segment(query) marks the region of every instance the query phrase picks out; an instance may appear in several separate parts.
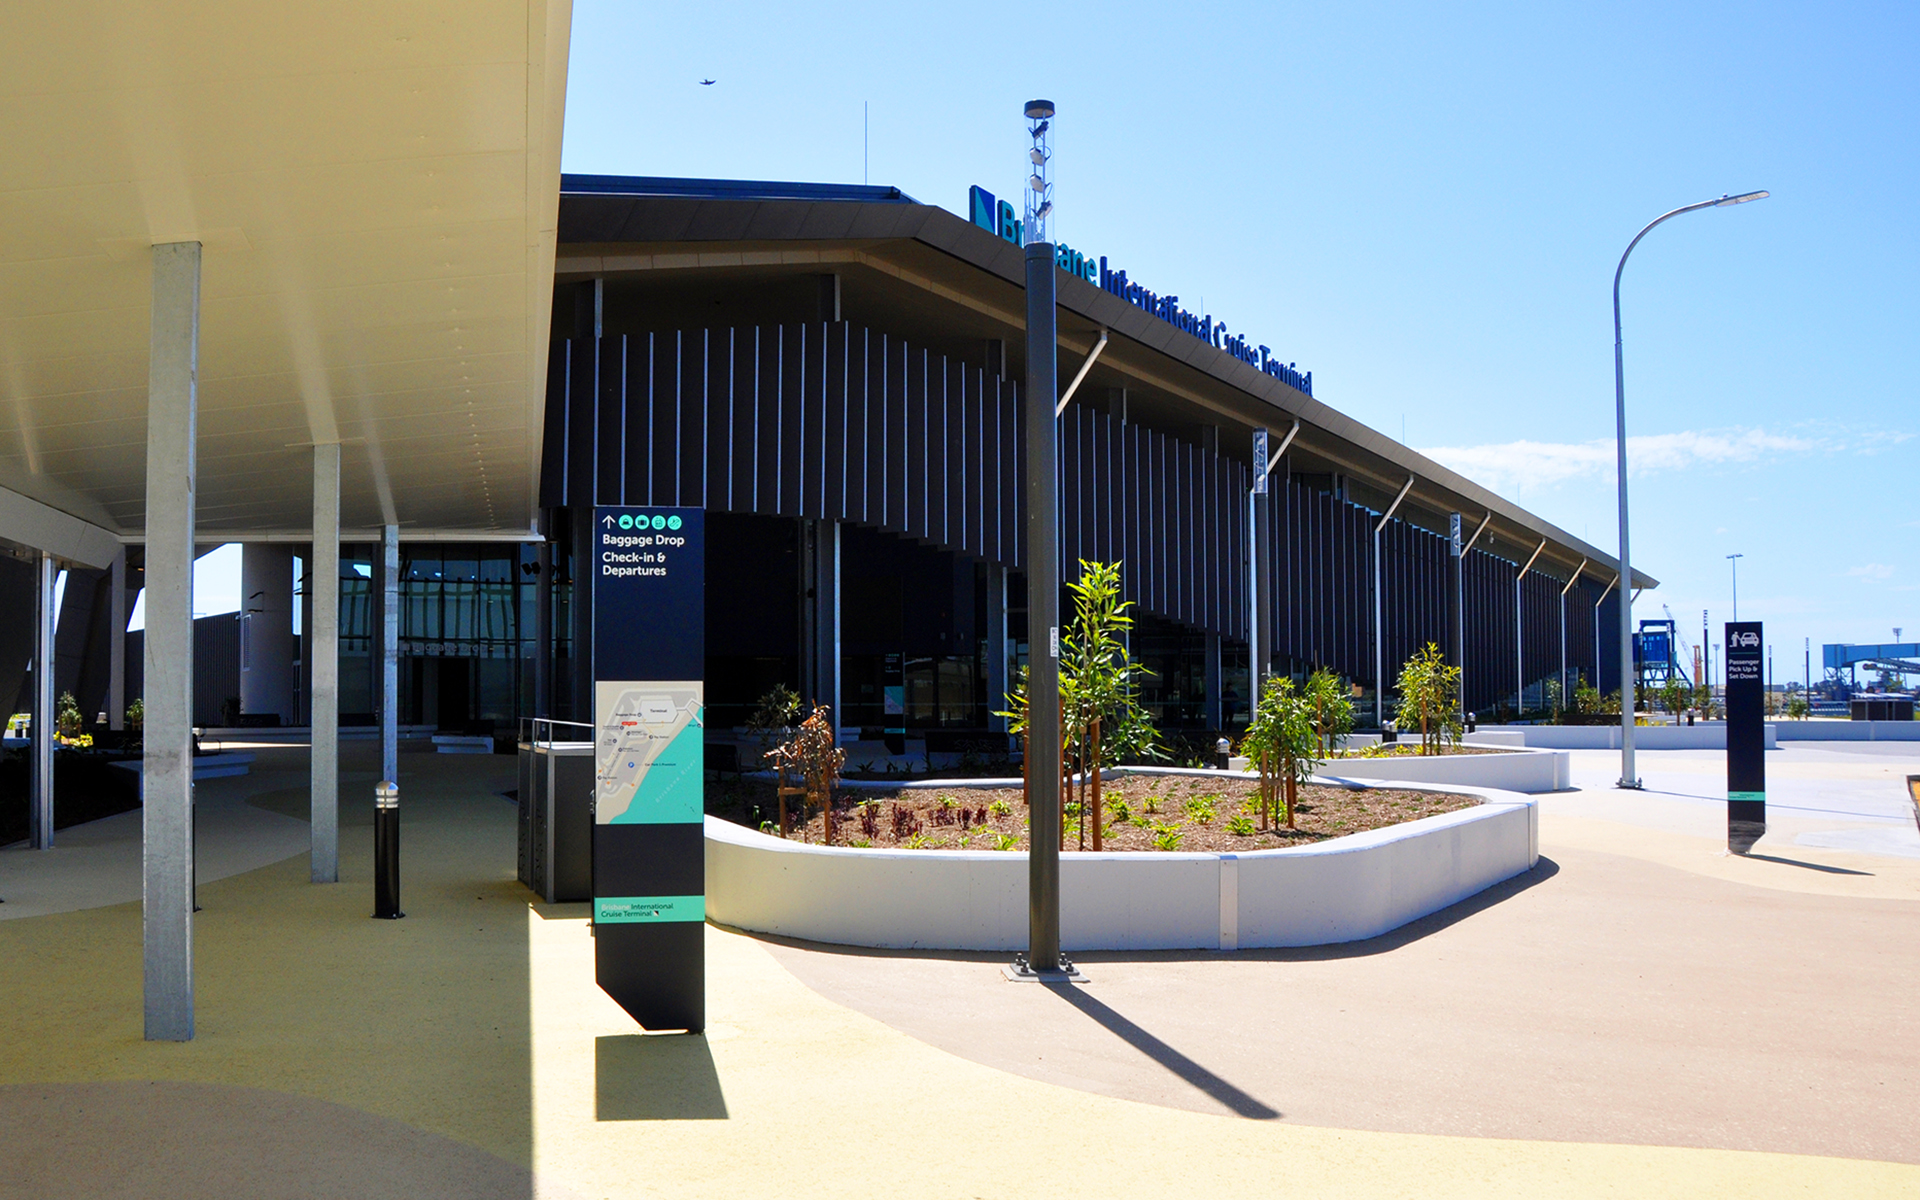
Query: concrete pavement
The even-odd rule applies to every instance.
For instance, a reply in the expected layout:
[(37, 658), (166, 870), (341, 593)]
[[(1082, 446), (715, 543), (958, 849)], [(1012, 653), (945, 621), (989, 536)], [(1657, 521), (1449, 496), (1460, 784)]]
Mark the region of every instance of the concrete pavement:
[[(1911, 947), (1920, 903), (1894, 890), (1911, 859), (1811, 847), (1726, 867), (1752, 878), (1715, 877), (1700, 817), (1604, 808), (1613, 795), (1567, 793), (1542, 820), (1543, 870), (1383, 940), (1305, 954), (1150, 956), (1090, 961), (1093, 984), (1069, 995), (1000, 981), (996, 962), (841, 953), (708, 931), (710, 1020), (706, 1037), (642, 1036), (593, 984), (585, 906), (541, 906), (513, 881), (511, 759), (424, 755), (403, 760), (406, 922), (370, 921), (370, 835), (351, 810), (343, 828), (341, 885), (311, 886), (301, 854), (206, 885), (197, 926), (200, 1036), (185, 1046), (140, 1041), (138, 905), (112, 904), (0, 923), (0, 1139), (21, 1151), (0, 1172), (0, 1196), (164, 1195), (809, 1196), (1016, 1196), (1039, 1184), (1139, 1197), (1219, 1192), (1300, 1196), (1911, 1195), (1920, 1191), (1920, 1151), (1904, 1129), (1917, 1088)], [(286, 817), (305, 798), (272, 788), (253, 802)], [(1599, 828), (1637, 853), (1586, 845)]]

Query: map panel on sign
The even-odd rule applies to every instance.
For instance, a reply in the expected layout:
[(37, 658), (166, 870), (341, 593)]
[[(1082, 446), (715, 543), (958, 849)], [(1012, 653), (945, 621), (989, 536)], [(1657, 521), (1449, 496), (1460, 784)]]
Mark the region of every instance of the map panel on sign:
[(597, 681), (597, 709), (602, 721), (596, 733), (596, 822), (602, 824), (694, 823), (703, 820), (704, 737), (703, 716), (703, 684), (698, 681)]

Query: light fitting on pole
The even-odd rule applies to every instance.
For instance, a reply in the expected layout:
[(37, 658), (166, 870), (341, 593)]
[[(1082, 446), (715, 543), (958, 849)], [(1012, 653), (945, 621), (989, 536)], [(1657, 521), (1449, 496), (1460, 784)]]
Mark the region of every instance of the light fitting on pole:
[(1729, 206), (1770, 197), (1770, 191), (1762, 190), (1738, 195), (1725, 195), (1711, 204), (1715, 207)]
[(1029, 132), (1033, 142), (1028, 155), (1033, 168), (1029, 177), (1024, 226), (1024, 242), (1028, 245), (1050, 241), (1045, 221), (1052, 210), (1051, 149), (1048, 133), (1055, 108), (1050, 100), (1031, 100), (1025, 106), (1024, 115), (1031, 122)]

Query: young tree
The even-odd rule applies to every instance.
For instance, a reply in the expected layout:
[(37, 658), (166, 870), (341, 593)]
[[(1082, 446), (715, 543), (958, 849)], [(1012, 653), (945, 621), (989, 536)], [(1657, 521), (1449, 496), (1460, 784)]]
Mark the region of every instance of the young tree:
[[(1079, 772), (1083, 845), (1086, 824), (1090, 816), (1095, 850), (1102, 849), (1103, 835), (1099, 771), (1118, 762), (1161, 757), (1159, 734), (1139, 700), (1139, 678), (1150, 673), (1129, 655), (1123, 636), (1132, 624), (1131, 601), (1121, 599), (1121, 564), (1081, 561), (1081, 577), (1067, 583), (1075, 611), (1060, 637), (1060, 679), (1063, 751), (1069, 774)], [(996, 714), (1009, 718), (1010, 732), (1023, 733), (1028, 729), (1026, 675), (1023, 669), (1013, 691), (1005, 695), (1010, 709)]]
[(1351, 732), (1353, 727), (1353, 709), (1350, 689), (1341, 677), (1329, 669), (1323, 667), (1313, 671), (1300, 693), (1310, 708), (1312, 727), (1319, 741), (1321, 760), (1332, 757), (1337, 739)]
[(1242, 744), (1242, 752), (1253, 760), (1260, 775), (1261, 828), (1267, 828), (1270, 811), (1277, 820), (1283, 807), (1287, 827), (1294, 827), (1298, 783), (1310, 778), (1321, 762), (1321, 739), (1315, 723), (1312, 698), (1296, 692), (1292, 679), (1272, 675), (1266, 681)]
[(1396, 713), (1397, 727), (1408, 732), (1417, 727), (1421, 735), (1421, 755), (1441, 754), (1442, 745), (1456, 744), (1463, 730), (1458, 713), (1457, 699), (1461, 668), (1447, 665), (1439, 647), (1430, 642), (1402, 666), (1397, 685), (1401, 698)]

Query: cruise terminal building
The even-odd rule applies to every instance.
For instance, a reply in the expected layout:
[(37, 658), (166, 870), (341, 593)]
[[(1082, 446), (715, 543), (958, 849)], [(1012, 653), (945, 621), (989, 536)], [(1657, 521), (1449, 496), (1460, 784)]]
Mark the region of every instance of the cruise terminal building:
[[(885, 187), (569, 175), (561, 179), (543, 388), (528, 400), (536, 482), (523, 503), (490, 493), (459, 520), (412, 521), (382, 490), (383, 474), (412, 474), (413, 494), (472, 484), (455, 455), (374, 462), (377, 442), (342, 440), (343, 509), (387, 509), (399, 519), (397, 726), (512, 738), (528, 717), (591, 721), (592, 598), (582, 554), (594, 504), (692, 506), (706, 509), (707, 729), (723, 739), (776, 683), (832, 706), (842, 737), (991, 751), (1005, 747), (1002, 697), (1028, 651), (1022, 554), (1023, 251), (977, 188), (970, 219)], [(1284, 674), (1328, 666), (1353, 682), (1363, 723), (1407, 656), (1432, 641), (1464, 666), (1465, 705), (1485, 717), (1543, 706), (1549, 681), (1619, 687), (1615, 559), (1312, 397), (1313, 376), (1186, 312), (1097, 259), (1065, 250), (1058, 282), (1060, 387), (1080, 376), (1060, 417), (1061, 549), (1067, 579), (1081, 560), (1121, 561), (1148, 707), (1164, 731), (1197, 739), (1245, 724), (1255, 659)], [(199, 543), (242, 542), (246, 611), (196, 621), (196, 724), (310, 725), (314, 610), (312, 525), (276, 513), (250, 529), (243, 490)], [(87, 712), (117, 717), (142, 685), (141, 635), (112, 635), (140, 588), (143, 547), (137, 511), (120, 521), (79, 522), (98, 544), (90, 557), (54, 554), (66, 575), (51, 678)], [(338, 552), (337, 710), (348, 729), (379, 722), (383, 516), (346, 525)], [(34, 609), (42, 502), (14, 492), (0, 586), (8, 612)], [(24, 621), (7, 630), (0, 690), (33, 709), (34, 641)]]

